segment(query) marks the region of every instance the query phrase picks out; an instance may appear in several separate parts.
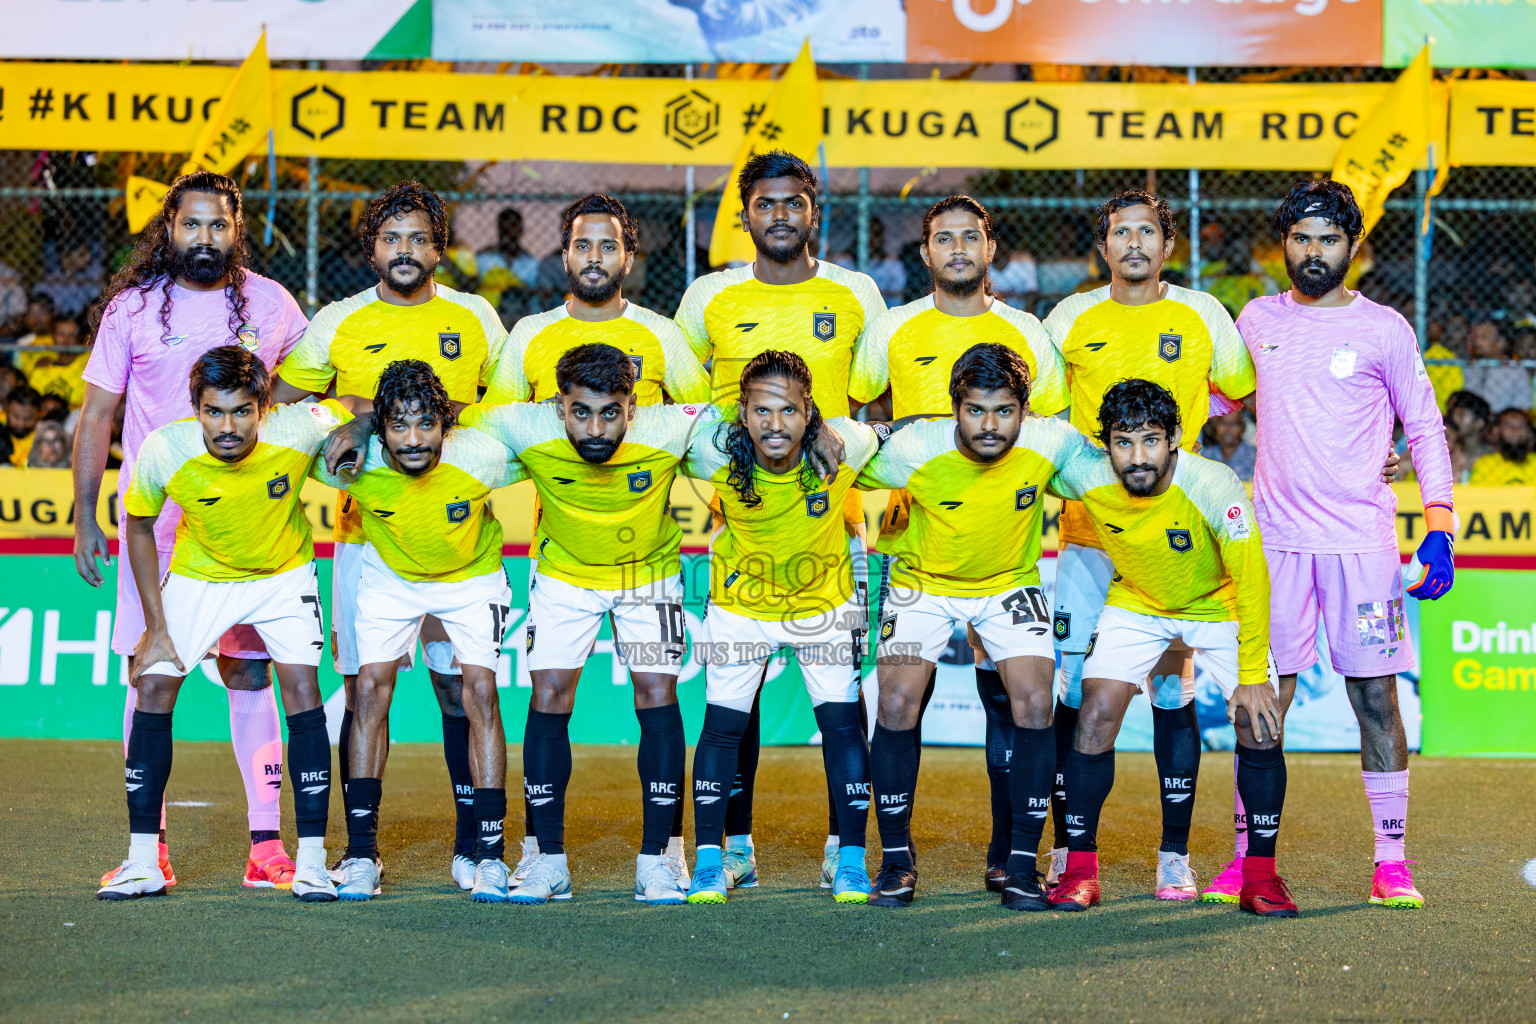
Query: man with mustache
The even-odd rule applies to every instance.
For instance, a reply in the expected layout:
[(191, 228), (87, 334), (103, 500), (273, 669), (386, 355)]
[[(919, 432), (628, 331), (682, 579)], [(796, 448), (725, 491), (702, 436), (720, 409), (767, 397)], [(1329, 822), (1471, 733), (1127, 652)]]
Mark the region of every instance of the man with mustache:
[[(371, 401), (384, 367), (397, 360), (421, 359), (436, 372), (456, 410), (474, 401), (503, 348), (507, 332), (487, 300), (434, 282), (434, 272), (449, 241), (448, 211), (438, 194), (411, 180), (391, 186), (368, 204), (358, 226), (359, 243), (379, 278), (379, 285), (322, 307), (292, 355), (283, 362), (273, 401), (288, 402), (333, 391), (358, 416), (334, 436), (325, 453), (327, 468), (334, 471), (344, 452), (360, 448), (369, 437)], [(468, 741), (470, 724), (458, 695), (461, 680), (445, 633), (430, 617), (422, 636), (424, 653), (443, 717), (444, 750), (457, 814), (450, 873), (462, 890), (474, 885), (474, 864), (470, 857), (476, 841)], [(349, 697), (341, 728), (340, 777), (344, 788), (351, 775), (348, 740), (354, 719), (350, 698), (359, 668), (354, 624), (365, 545), (357, 504), (341, 493), (335, 509), (332, 648), (336, 669), (344, 678)]]
[(538, 851), (509, 897), (513, 903), (534, 905), (571, 897), (571, 875), (564, 844), (565, 803), (572, 762), (569, 728), (577, 684), (605, 616), (611, 619), (617, 656), (630, 670), (643, 741), (637, 756), (643, 802), (642, 843), (636, 864), (635, 898), (652, 904), (677, 905), (685, 902), (685, 883), (666, 860), (686, 751), (675, 693), (685, 642), (679, 527), (666, 510), (672, 482), (699, 421), (719, 422), (714, 410), (694, 405), (639, 405), (631, 356), (614, 346), (589, 342), (565, 352), (555, 365), (556, 402), (480, 405), (464, 411), (462, 420), (506, 444), (515, 465), (533, 479), (541, 503), (536, 575), (530, 590), (526, 648), (532, 691), (523, 748), (525, 789)]
[[(1045, 328), (1066, 361), (1073, 423), (1087, 438), (1099, 438), (1098, 408), (1108, 388), (1122, 379), (1146, 379), (1166, 388), (1175, 398), (1185, 429), (1180, 443), (1193, 452), (1215, 395), (1239, 402), (1255, 389), (1253, 363), (1226, 309), (1213, 296), (1160, 281), (1160, 274), (1175, 245), (1175, 223), (1165, 199), (1142, 189), (1127, 189), (1097, 209), (1096, 248), (1110, 270), (1109, 285), (1065, 297), (1046, 319)], [(1162, 831), (1154, 893), (1159, 899), (1194, 900), (1199, 894), (1187, 848), (1201, 748), (1194, 706), (1181, 698), (1194, 673), (1189, 652), (1176, 644), (1152, 670), (1153, 743), (1162, 797)], [(1077, 720), (1084, 656), (1115, 571), (1082, 502), (1068, 501), (1062, 509), (1053, 630), (1062, 663), (1056, 711), (1058, 778)], [(1064, 867), (1067, 837), (1060, 789), (1055, 795), (1055, 839), (1049, 881)]]
[[(139, 236), (133, 254), (89, 315), (95, 341), (82, 375), (87, 390), (74, 440), (75, 562), (80, 576), (94, 588), (105, 581), (98, 559), (111, 563), (106, 539), (96, 520), (102, 476), (113, 448), (115, 418), (121, 414), (122, 464), (118, 478), (118, 509), (122, 507), (141, 446), (152, 431), (194, 413), (186, 386), (194, 363), (214, 347), (236, 344), (255, 354), (270, 371), (293, 350), (308, 323), (294, 299), (281, 285), (250, 270), (241, 194), (236, 182), (225, 176), (201, 170), (177, 179), (166, 194), (161, 212)], [(265, 647), (255, 629), (240, 624), (218, 639), (219, 673), (229, 691), (232, 742), (245, 785), (251, 845), (242, 884), (254, 888), (290, 887), (295, 869), (280, 840), (281, 733)], [(131, 561), (119, 559), (112, 648), (131, 659), (146, 624)], [(170, 500), (155, 519), (159, 579), (171, 561), (181, 508)], [(163, 814), (158, 864), (168, 886), (177, 884), (165, 843)], [(124, 739), (131, 730), (138, 690), (126, 686)], [(102, 878), (108, 886), (116, 869)]]
[(1319, 610), (1325, 626), (1332, 665), (1342, 676), (1360, 727), (1362, 778), (1372, 813), (1375, 837), (1372, 905), (1423, 908), (1404, 853), (1408, 794), (1408, 748), (1397, 700), (1397, 675), (1417, 667), (1404, 611), (1404, 589), (1398, 554), (1396, 494), (1377, 477), (1374, 454), (1392, 441), (1394, 419), (1400, 420), (1409, 443), (1423, 503), (1423, 538), (1416, 554), (1426, 571), (1405, 593), (1431, 601), (1449, 592), (1454, 580), (1453, 476), (1442, 417), (1413, 330), (1400, 314), (1348, 289), (1343, 282), (1363, 234), (1363, 216), (1348, 186), (1325, 180), (1299, 182), (1281, 202), (1274, 219), (1291, 281), (1289, 292), (1255, 299), (1242, 312), (1238, 326), (1257, 366), (1259, 433), (1254, 495), (1272, 580), (1271, 633), (1283, 707), (1292, 699), (1297, 675), (1315, 663)]
[[(795, 354), (805, 361), (813, 379), (813, 400), (826, 417), (859, 407), (850, 397), (850, 369), (867, 327), (886, 307), (875, 282), (868, 276), (810, 256), (809, 245), (820, 229), (817, 178), (801, 157), (777, 149), (749, 160), (735, 180), (743, 204), (743, 228), (753, 240), (758, 257), (749, 265), (708, 274), (689, 285), (675, 318), (699, 359), (712, 367), (713, 401), (732, 407), (736, 401), (742, 372), (749, 361), (767, 349)], [(733, 787), (727, 823), (725, 870), (731, 887), (756, 885), (756, 864), (751, 835), (753, 788), (760, 744), (760, 716), (756, 705), (739, 749), (740, 773)], [(843, 512), (860, 592), (867, 602), (863, 507), (858, 495), (850, 491)], [(829, 826), (822, 873), (822, 887), (833, 887), (838, 831), (833, 794), (829, 793)], [(813, 450), (814, 462), (823, 454)]]
[[(927, 297), (881, 314), (869, 326), (853, 367), (851, 393), (857, 401), (885, 401), (892, 417), (950, 416), (949, 378), (956, 360), (976, 343), (989, 342), (1004, 344), (1020, 354), (1030, 375), (1029, 410), (1040, 416), (1053, 416), (1067, 405), (1065, 363), (1038, 320), (1032, 314), (1011, 308), (991, 293), (988, 273), (998, 245), (988, 210), (968, 195), (953, 195), (936, 203), (925, 216), (921, 254), (935, 287)], [(985, 863), (984, 886), (991, 891), (1002, 892), (1011, 833), (1008, 768), (1013, 732), (1008, 696), (993, 661), (978, 649), (975, 674), (986, 721), (985, 745), (992, 811), (992, 832)], [(893, 492), (881, 533), (894, 536), (909, 515), (902, 492)], [(933, 693), (931, 681), (924, 700)]]
[(339, 899), (360, 902), (379, 894), (381, 869), (377, 837), (383, 773), (389, 749), (388, 716), (399, 668), (414, 649), (429, 617), (437, 620), (463, 680), (455, 696), (468, 720), (465, 750), (470, 772), (469, 798), (475, 841), (462, 856), (472, 864), (468, 887), (474, 902), (506, 902), (509, 874), (504, 855), (506, 749), (495, 676), (510, 612), (511, 593), (501, 559), (502, 530), (489, 506), (489, 492), (520, 480), (502, 446), (483, 433), (455, 423), (454, 404), (438, 374), (423, 360), (399, 360), (386, 366), (370, 403), (370, 437), (354, 472), (332, 473), (317, 461), (313, 475), (327, 485), (346, 489), (364, 529), (354, 628), (359, 669), (350, 697), (355, 723), (348, 736), (347, 759), (355, 772), (344, 791), (349, 836), (347, 853), (334, 871)]

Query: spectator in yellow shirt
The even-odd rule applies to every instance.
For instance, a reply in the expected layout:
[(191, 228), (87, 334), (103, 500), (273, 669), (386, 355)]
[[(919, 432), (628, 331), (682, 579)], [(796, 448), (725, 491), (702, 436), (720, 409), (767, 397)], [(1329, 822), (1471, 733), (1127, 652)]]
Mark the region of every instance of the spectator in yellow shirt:
[(1531, 456), (1536, 447), (1536, 431), (1526, 413), (1516, 408), (1507, 408), (1500, 413), (1496, 428), (1497, 450), (1479, 458), (1472, 468), (1470, 483), (1475, 486), (1536, 486), (1536, 459)]

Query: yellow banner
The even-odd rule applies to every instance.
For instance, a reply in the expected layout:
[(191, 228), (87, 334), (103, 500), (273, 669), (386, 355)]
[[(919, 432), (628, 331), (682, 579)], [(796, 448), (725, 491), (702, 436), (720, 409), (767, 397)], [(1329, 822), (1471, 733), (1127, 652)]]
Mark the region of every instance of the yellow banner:
[(1536, 82), (1505, 80), (1465, 80), (1453, 82), (1450, 121), (1450, 159), (1452, 166), (1536, 166)]
[[(1146, 84), (833, 80), (822, 82), (822, 128), (830, 166), (1057, 168), (1188, 167), (1309, 171), (1331, 169), (1341, 144), (1381, 102), (1388, 84)], [(282, 155), (390, 159), (552, 160), (663, 165), (732, 165), (748, 132), (760, 128), (773, 81), (475, 75), (427, 72), (317, 72), (273, 69), (277, 151)], [(188, 153), (236, 71), (228, 67), (0, 62), (0, 148)], [(1531, 101), (1501, 93), (1503, 111), (1493, 119), (1501, 139), (1520, 141), (1532, 126)], [(1511, 88), (1510, 83), (1456, 82), (1453, 86), (1453, 133), (1484, 122), (1459, 99), (1468, 89)], [(1525, 141), (1497, 159), (1478, 160), (1452, 142), (1461, 162), (1536, 163), (1536, 147)]]
[[(1536, 489), (1528, 487), (1456, 487), (1454, 500), (1463, 525), (1457, 545), (1457, 555), (1536, 555)], [(20, 470), (0, 473), (0, 540), (73, 537), (72, 477), (69, 470)], [(685, 548), (702, 549), (708, 546), (711, 485), (679, 477), (671, 490), (669, 513), (682, 529)], [(532, 536), (534, 495), (532, 483), (524, 482), (492, 493), (491, 505), (503, 528), (505, 545), (527, 546)], [(1397, 483), (1399, 550), (1405, 555), (1412, 553), (1425, 536), (1418, 485)], [(337, 492), (309, 479), (300, 495), (317, 543), (331, 542)], [(116, 471), (107, 471), (103, 480), (97, 518), (108, 538), (116, 538)], [(877, 538), (879, 518), (886, 508), (889, 491), (862, 492), (867, 537)], [(1057, 547), (1060, 500), (1048, 497), (1044, 507), (1043, 550), (1054, 551)]]

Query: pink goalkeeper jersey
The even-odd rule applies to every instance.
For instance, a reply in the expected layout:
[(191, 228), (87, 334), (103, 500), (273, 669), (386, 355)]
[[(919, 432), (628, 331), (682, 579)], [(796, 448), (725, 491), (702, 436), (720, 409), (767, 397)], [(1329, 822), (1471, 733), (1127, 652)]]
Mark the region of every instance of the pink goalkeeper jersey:
[[(173, 284), (170, 292), (169, 333), (162, 327), (159, 316), (163, 293), (160, 281), (143, 294), (131, 289), (120, 294), (105, 313), (82, 377), (87, 383), (124, 396), (123, 464), (119, 474), (119, 510), (139, 449), (147, 435), (158, 427), (194, 414), (188, 388), (192, 366), (208, 349), (236, 342), (230, 331), (228, 302), (224, 291), (192, 291)], [(247, 312), (239, 332), (239, 343), (255, 351), (270, 370), (295, 347), (308, 322), (293, 297), (279, 283), (248, 271), (243, 289)], [(174, 508), (171, 515), (161, 514), (156, 531), (164, 546), (180, 515)]]
[(1254, 480), (1255, 507), (1265, 548), (1296, 552), (1339, 553), (1396, 550), (1396, 498), (1390, 486), (1380, 481), (1381, 468), (1392, 441), (1394, 416), (1404, 424), (1424, 504), (1452, 505), (1452, 475), (1441, 414), (1412, 330), (1399, 313), (1357, 294), (1347, 307), (1315, 308), (1298, 305), (1288, 293), (1254, 299), (1236, 322), (1257, 371), (1258, 454)]

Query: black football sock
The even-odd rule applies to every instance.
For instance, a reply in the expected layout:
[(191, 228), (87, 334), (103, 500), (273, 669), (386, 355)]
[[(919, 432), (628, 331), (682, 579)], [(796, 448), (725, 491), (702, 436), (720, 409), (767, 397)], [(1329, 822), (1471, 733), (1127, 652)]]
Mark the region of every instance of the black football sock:
[(739, 763), (738, 745), (751, 717), (750, 713), (715, 704), (707, 704), (701, 733), (696, 746), (693, 767), (693, 795), (696, 847), (723, 846), (726, 823), (726, 803), (732, 777)]
[(1058, 700), (1055, 706), (1053, 724), (1056, 740), (1055, 780), (1052, 793), (1053, 849), (1064, 849), (1067, 845), (1065, 767), (1066, 759), (1073, 747), (1080, 709), (1070, 707)]
[(985, 859), (988, 866), (1002, 863), (1008, 858), (1013, 829), (1010, 796), (1009, 766), (1013, 751), (1015, 730), (1009, 698), (998, 671), (976, 667), (975, 672), (977, 690), (985, 716), (985, 754), (991, 805), (991, 834)]
[(641, 855), (660, 856), (665, 850), (680, 799), (677, 780), (685, 765), (686, 751), (683, 722), (679, 705), (675, 704), (635, 710), (641, 732), (637, 761), (643, 801)]
[(840, 846), (865, 847), (870, 796), (869, 756), (861, 726), (857, 702), (827, 702), (813, 708), (821, 732), (824, 766), (837, 817), (837, 834)]
[(737, 751), (737, 760), (726, 808), (724, 834), (733, 836), (750, 834), (752, 829), (755, 780), (759, 762), (761, 742), (760, 699), (762, 694), (760, 689), (753, 704), (745, 731), (740, 738)]
[(548, 714), (530, 709), (525, 727), (524, 754), (525, 794), (531, 805), (534, 830), (542, 854), (555, 855), (564, 854), (565, 797), (572, 770), (572, 755), (568, 732), (571, 714)]
[(331, 785), (331, 750), (327, 733), (325, 709), (322, 705), (311, 710), (285, 716), (288, 732), (287, 759), (292, 787), (296, 833), (299, 838), (326, 837)]
[(354, 720), (354, 712), (352, 708), (346, 706), (342, 717), (336, 753), (337, 759), (337, 777), (340, 781), (344, 793), (351, 777), (349, 757), (350, 741)]
[(1010, 831), (1010, 847), (1005, 861), (1008, 874), (1027, 874), (1036, 871), (1038, 849), (1048, 813), (1055, 765), (1055, 735), (1053, 727), (1029, 729), (1013, 726), (1013, 758), (1008, 776), (1011, 804)]
[(1248, 817), (1248, 857), (1274, 857), (1287, 783), (1287, 773), (1282, 746), (1262, 749), (1246, 747), (1239, 742), (1237, 746), (1238, 768), (1238, 788)]
[(1154, 753), (1160, 781), (1162, 812), (1162, 839), (1159, 852), (1187, 855), (1201, 751), (1201, 745), (1196, 708), (1192, 702), (1180, 709), (1152, 708), (1154, 728)]
[(442, 714), (444, 756), (453, 792), (455, 815), (455, 834), (453, 850), (455, 855), (471, 856), (475, 849), (479, 827), (474, 805), (475, 789), (469, 761), (469, 735), (470, 723), (468, 717)]
[(471, 850), (472, 859), (477, 863), (490, 860), (504, 860), (505, 854), (504, 821), (507, 811), (507, 798), (505, 788), (492, 788), (472, 787), (471, 812), (477, 829), (476, 840)]
[(1113, 785), (1115, 773), (1115, 754), (1113, 750), (1098, 754), (1085, 754), (1073, 748), (1068, 755), (1065, 768), (1067, 795), (1066, 817), (1068, 828), (1068, 850), (1073, 851), (1097, 851), (1096, 834), (1102, 808)]
[(130, 833), (144, 835), (159, 832), (164, 794), (172, 764), (172, 714), (147, 712), (134, 709), (125, 760), (125, 779)]
[(347, 814), (348, 842), (347, 857), (380, 860), (377, 839), (382, 787), (381, 780), (376, 778), (354, 778), (349, 782), (344, 795), (344, 804)]
[(876, 796), (877, 823), (882, 845), (882, 863), (911, 864), (911, 810), (919, 769), (917, 752), (919, 745), (918, 729), (890, 730), (877, 723), (870, 746), (870, 764), (872, 788)]

